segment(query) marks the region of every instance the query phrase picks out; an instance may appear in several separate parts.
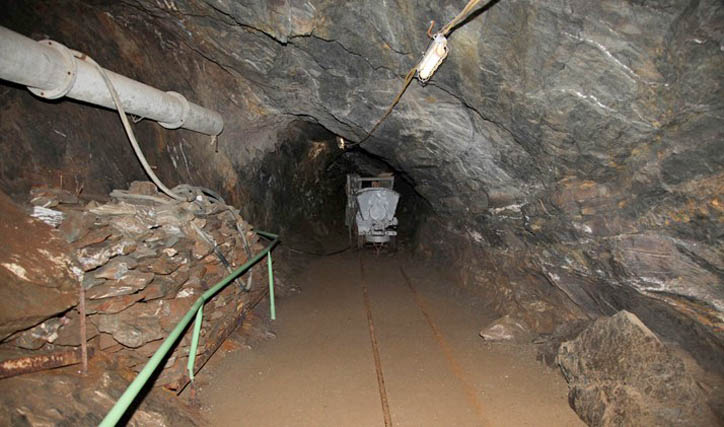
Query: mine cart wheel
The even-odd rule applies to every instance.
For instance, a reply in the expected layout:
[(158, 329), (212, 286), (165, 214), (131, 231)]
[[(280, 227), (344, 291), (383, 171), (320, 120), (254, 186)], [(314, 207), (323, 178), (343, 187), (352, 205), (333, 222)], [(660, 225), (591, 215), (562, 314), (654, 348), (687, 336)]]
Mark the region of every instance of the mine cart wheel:
[(364, 236), (359, 234), (359, 231), (357, 226), (355, 222), (352, 228), (352, 234), (356, 237), (357, 249), (361, 249), (360, 250), (364, 248), (365, 240)]
[(390, 236), (390, 240), (388, 244), (391, 252), (396, 252), (398, 247), (397, 242), (397, 236)]

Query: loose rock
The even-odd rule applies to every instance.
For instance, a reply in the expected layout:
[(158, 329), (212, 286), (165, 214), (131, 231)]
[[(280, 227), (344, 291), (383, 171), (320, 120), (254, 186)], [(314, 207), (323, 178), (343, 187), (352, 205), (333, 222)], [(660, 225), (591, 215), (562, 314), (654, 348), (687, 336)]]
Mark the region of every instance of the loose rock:
[(498, 341), (509, 341), (523, 343), (529, 343), (533, 335), (525, 323), (510, 316), (509, 314), (492, 323), (492, 324), (480, 331), (480, 335), (484, 340), (493, 342)]
[(587, 424), (594, 426), (652, 425), (713, 426), (718, 423), (700, 389), (686, 370), (683, 361), (676, 356), (632, 313), (622, 311), (612, 317), (599, 319), (573, 340), (562, 344), (556, 360), (569, 384), (569, 404)]

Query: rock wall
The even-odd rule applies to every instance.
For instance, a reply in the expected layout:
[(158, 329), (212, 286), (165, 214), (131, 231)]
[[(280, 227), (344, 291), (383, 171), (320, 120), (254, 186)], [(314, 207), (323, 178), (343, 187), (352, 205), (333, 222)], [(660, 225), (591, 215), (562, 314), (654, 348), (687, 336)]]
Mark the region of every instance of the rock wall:
[(258, 161), (239, 171), (245, 185), (240, 187), (244, 193), (243, 199), (250, 201), (243, 206), (248, 217), (254, 218), (258, 227), (280, 233), (285, 237), (296, 234), (303, 234), (302, 229), (314, 228), (311, 234), (327, 234), (334, 224), (344, 220), (344, 192), (345, 178), (343, 174), (331, 172), (328, 169), (335, 157), (339, 155), (334, 136), (320, 126), (301, 121), (293, 121), (278, 134), (274, 150), (267, 153)]
[[(363, 148), (405, 174), (435, 213), (418, 235), (423, 253), (454, 262), (464, 285), (481, 290), (501, 314), (518, 314), (533, 328), (544, 332), (562, 320), (631, 310), (660, 335), (687, 345), (702, 362), (723, 372), (724, 236), (724, 156), (722, 106), (724, 7), (719, 0), (629, 1), (499, 0), (484, 8), (450, 35), (450, 55), (427, 87), (413, 83), (394, 112)], [(184, 131), (169, 132), (142, 121), (138, 128), (163, 179), (191, 181), (217, 189), (240, 206), (253, 194), (239, 172), (273, 150), (279, 135), (293, 120), (308, 120), (352, 141), (360, 140), (385, 110), (401, 86), (402, 78), (428, 44), (424, 31), (430, 19), (444, 24), (462, 8), (464, 1), (421, 2), (331, 1), (132, 0), (114, 3), (67, 1), (57, 2), (10, 2), (0, 24), (38, 37), (40, 32), (90, 54), (110, 68), (163, 88), (194, 94), (188, 98), (221, 111), (227, 123), (217, 154), (204, 138)], [(104, 165), (104, 170), (79, 170), (77, 180), (99, 192), (141, 173), (127, 149), (108, 155), (126, 144), (109, 115), (64, 101), (58, 107), (34, 100), (21, 90), (5, 87), (0, 95), (9, 112), (1, 125), (4, 152), (0, 180), (10, 192), (23, 193), (35, 180), (56, 180), (60, 171), (80, 169), (76, 162)], [(105, 122), (92, 132), (78, 123)], [(98, 142), (105, 133), (121, 146)], [(66, 111), (78, 120), (60, 122)]]

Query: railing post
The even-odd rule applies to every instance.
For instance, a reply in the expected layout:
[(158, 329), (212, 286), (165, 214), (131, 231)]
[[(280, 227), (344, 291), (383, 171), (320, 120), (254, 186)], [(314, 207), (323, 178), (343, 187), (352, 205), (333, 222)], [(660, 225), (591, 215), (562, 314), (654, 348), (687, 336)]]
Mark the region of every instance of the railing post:
[(271, 319), (274, 320), (276, 319), (275, 306), (274, 287), (274, 283), (271, 252), (270, 250), (267, 254), (267, 258), (269, 281), (269, 289), (270, 307)]
[(188, 362), (187, 366), (190, 380), (193, 384), (194, 378), (194, 373), (195, 361), (199, 338), (202, 321), (203, 317), (203, 309), (204, 305), (202, 303), (197, 312), (191, 343), (189, 351)]
[(249, 260), (200, 296), (181, 320), (162, 343), (158, 350), (157, 350), (100, 423), (101, 427), (115, 426), (135, 399), (153, 373), (161, 363), (164, 358), (173, 348), (182, 334), (195, 316), (196, 320), (189, 357), (188, 367), (191, 379), (193, 380), (193, 370), (195, 362), (196, 349), (198, 345), (198, 338), (202, 321), (204, 303), (212, 298), (230, 283), (238, 276), (244, 273), (265, 256), (268, 256), (268, 262), (272, 320), (276, 317), (274, 304), (272, 262), (270, 252), (279, 241), (278, 235), (257, 230), (257, 234), (273, 241), (262, 251)]

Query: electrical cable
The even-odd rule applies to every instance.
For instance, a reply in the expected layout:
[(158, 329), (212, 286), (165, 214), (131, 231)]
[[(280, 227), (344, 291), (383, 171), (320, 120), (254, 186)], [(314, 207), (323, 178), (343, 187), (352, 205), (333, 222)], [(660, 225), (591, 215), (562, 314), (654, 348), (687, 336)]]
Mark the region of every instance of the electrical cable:
[(482, 0), (470, 0), (468, 3), (457, 16), (441, 29), (440, 33), (444, 36), (447, 36), (452, 30), (456, 26), (467, 18), (471, 14), (473, 10)]
[[(354, 143), (348, 144), (344, 147), (353, 147), (361, 144), (367, 141), (392, 111), (406, 91), (418, 70), (420, 63), (416, 63), (409, 71), (405, 78), (403, 86), (391, 104), (380, 119), (376, 123), (363, 139)], [(436, 34), (441, 34), (445, 37), (459, 24), (469, 17), (476, 6), (480, 4), (481, 0), (470, 0), (458, 15), (457, 15)], [(433, 38), (434, 36), (431, 31), (435, 21), (431, 21), (430, 25), (427, 30), (428, 37)]]
[(118, 112), (127, 136), (137, 157), (146, 173), (161, 191), (173, 199), (180, 201), (188, 201), (175, 193), (165, 186), (152, 170), (139, 146), (118, 95), (109, 77), (106, 72), (97, 62), (87, 55), (77, 51), (72, 51), (75, 57), (91, 64), (98, 70), (104, 81), (112, 98)]
[(324, 253), (320, 253), (307, 251), (298, 249), (285, 245), (285, 248), (293, 252), (300, 253), (300, 254), (324, 257), (336, 255), (347, 251), (351, 249), (351, 245), (347, 245), (347, 246), (341, 249), (330, 252)]
[[(86, 61), (94, 66), (102, 77), (117, 109), (125, 131), (135, 153), (145, 172), (162, 192), (177, 201), (194, 201), (201, 205), (196, 199), (200, 195), (205, 195), (207, 200), (224, 205), (228, 208), (237, 222), (236, 227), (241, 236), (248, 257), (252, 257), (250, 246), (244, 232), (238, 223), (241, 219), (231, 206), (227, 205), (222, 197), (216, 192), (208, 188), (186, 184), (179, 184), (172, 190), (166, 187), (155, 174), (146, 159), (136, 139), (116, 90), (106, 72), (97, 62), (87, 55), (77, 51), (72, 51), (76, 58)], [(133, 195), (126, 192), (116, 192), (115, 196), (122, 198), (133, 198), (149, 200), (159, 202), (168, 202), (156, 197), (141, 195)], [(229, 269), (230, 265), (216, 245), (214, 245), (214, 251), (224, 265)], [(253, 274), (251, 270), (246, 285), (241, 287), (248, 292), (252, 286)], [(188, 197), (183, 197), (178, 193), (186, 193)], [(213, 142), (218, 141), (214, 135)]]

